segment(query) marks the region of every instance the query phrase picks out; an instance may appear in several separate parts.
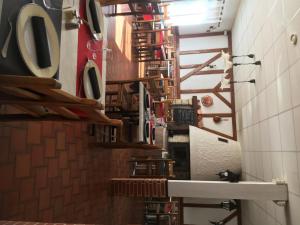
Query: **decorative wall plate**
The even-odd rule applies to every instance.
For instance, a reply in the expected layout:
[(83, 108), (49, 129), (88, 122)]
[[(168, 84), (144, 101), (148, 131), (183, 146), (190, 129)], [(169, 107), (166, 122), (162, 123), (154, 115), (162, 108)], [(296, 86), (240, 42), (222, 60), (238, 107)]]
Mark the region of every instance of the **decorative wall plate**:
[(104, 22), (103, 20), (104, 16), (101, 9), (98, 8), (95, 2), (95, 0), (86, 0), (86, 11), (87, 19), (89, 26), (91, 32), (93, 36), (96, 40), (101, 40), (103, 36), (102, 37), (102, 33), (104, 30)]
[(206, 107), (209, 107), (213, 105), (213, 98), (211, 96), (207, 95), (203, 97), (202, 96), (201, 101), (202, 105)]
[[(60, 60), (60, 50), (58, 36), (54, 25), (51, 19), (46, 11), (39, 5), (30, 3), (21, 8), (20, 12), (17, 19), (16, 27), (17, 41), (20, 52), (25, 63), (31, 72), (36, 76), (41, 77), (45, 77), (50, 78), (54, 76), (58, 69)], [(42, 68), (39, 66), (38, 59), (36, 51), (36, 46), (35, 39), (32, 27), (31, 19), (32, 17), (43, 18), (45, 26), (46, 32), (46, 36), (48, 40), (48, 44), (51, 64), (48, 66)]]
[[(102, 79), (100, 71), (96, 63), (92, 60), (88, 60), (84, 70), (83, 81), (84, 91), (87, 99), (94, 99), (99, 100), (102, 98), (103, 94), (103, 90)], [(96, 74), (97, 80), (98, 85), (100, 93), (100, 97), (96, 98), (98, 97), (94, 96), (93, 88), (89, 75), (89, 70), (92, 68), (94, 68)]]

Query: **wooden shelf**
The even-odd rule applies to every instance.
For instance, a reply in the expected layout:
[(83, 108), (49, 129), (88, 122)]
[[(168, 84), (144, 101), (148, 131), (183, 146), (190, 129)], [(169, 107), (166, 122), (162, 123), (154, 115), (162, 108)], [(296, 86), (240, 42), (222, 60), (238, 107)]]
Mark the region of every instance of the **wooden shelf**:
[(80, 98), (72, 95), (62, 90), (61, 89), (61, 84), (53, 78), (44, 78), (25, 76), (4, 75), (0, 75), (0, 105), (8, 105), (18, 109), (20, 112), (19, 114), (13, 113), (8, 110), (0, 115), (0, 121), (31, 120), (61, 120), (84, 121), (90, 121), (98, 124), (122, 127), (123, 125), (122, 121), (108, 118), (101, 110), (103, 110), (103, 105), (96, 100)]

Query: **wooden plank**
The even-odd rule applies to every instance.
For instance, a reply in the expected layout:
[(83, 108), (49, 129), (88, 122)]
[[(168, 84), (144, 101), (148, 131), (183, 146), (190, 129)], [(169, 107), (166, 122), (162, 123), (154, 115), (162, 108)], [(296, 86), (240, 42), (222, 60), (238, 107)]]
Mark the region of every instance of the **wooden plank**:
[(208, 32), (206, 33), (199, 33), (189, 34), (179, 35), (179, 38), (183, 38), (181, 39), (188, 38), (197, 38), (202, 37), (217, 36), (224, 35), (224, 32)]
[(41, 108), (41, 107), (28, 106), (12, 105), (14, 107), (21, 111), (26, 113), (30, 115), (31, 116), (38, 118), (46, 113)]
[(152, 33), (159, 32), (168, 31), (172, 29), (170, 28), (163, 28), (165, 29), (161, 29), (149, 30), (140, 30), (132, 31), (133, 34), (137, 34), (142, 33), (142, 34), (147, 33)]
[(204, 68), (211, 64), (211, 63), (215, 61), (221, 57), (221, 53), (218, 53), (218, 54), (211, 58), (203, 64), (200, 64), (202, 65), (198, 67), (193, 70), (187, 74), (183, 76), (180, 80), (180, 82), (182, 82), (195, 74), (196, 74)]
[(145, 23), (158, 22), (165, 21), (162, 19), (155, 19), (151, 20), (140, 20), (134, 21), (131, 23)]
[(41, 98), (41, 96), (34, 93), (21, 88), (13, 87), (0, 87), (0, 91), (3, 93), (16, 97), (27, 98), (25, 99), (40, 100)]
[(30, 87), (32, 88), (37, 87), (41, 87), (39, 86), (50, 88), (59, 89), (61, 88), (61, 84), (59, 82), (52, 78), (42, 78), (30, 76), (24, 76), (6, 75), (2, 75), (1, 73), (0, 78), (0, 86), (9, 87), (21, 87), (26, 88)]
[(224, 224), (226, 224), (231, 221), (231, 220), (237, 216), (238, 216), (238, 210), (236, 210), (227, 216), (222, 220)]
[(219, 132), (215, 130), (210, 129), (210, 128), (205, 127), (201, 127), (199, 128), (209, 132), (225, 138), (233, 140), (233, 137), (223, 133)]
[(198, 76), (200, 76), (205, 75), (203, 76), (208, 75), (213, 75), (222, 74), (225, 72), (222, 70), (207, 70), (203, 71), (200, 71), (193, 75)]
[(175, 66), (175, 76), (173, 76), (177, 79), (175, 79), (176, 93), (175, 97), (180, 98), (180, 66), (179, 68), (180, 62), (180, 57), (179, 53), (180, 49), (179, 30), (178, 26), (177, 28), (176, 26), (175, 31), (176, 34), (174, 34), (175, 38), (176, 49), (174, 62)]
[(196, 68), (202, 65), (203, 64), (189, 64), (185, 65), (180, 65), (179, 68), (182, 69), (191, 69)]
[(221, 204), (209, 204), (193, 203), (183, 203), (183, 207), (198, 208), (222, 208)]
[[(181, 90), (180, 93), (183, 94), (190, 94), (205, 93), (214, 93), (215, 91), (215, 89), (183, 89), (185, 90)], [(224, 89), (219, 92), (229, 92), (232, 90), (229, 88), (224, 88)]]
[[(48, 114), (42, 115), (39, 117), (35, 117), (31, 115), (27, 114), (3, 114), (1, 115), (0, 116), (0, 121), (2, 122), (21, 121), (77, 121), (79, 120), (70, 119), (60, 116), (62, 115), (54, 114)], [(92, 122), (96, 124), (102, 125), (106, 125), (115, 126), (119, 128), (117, 129), (121, 129), (123, 128), (119, 126), (123, 123), (122, 122), (121, 120), (117, 120), (111, 119), (108, 124), (108, 122), (96, 121), (94, 119), (85, 117), (80, 118), (81, 123), (83, 121), (88, 122)]]
[(79, 116), (71, 111), (64, 107), (63, 107), (47, 106), (47, 108), (53, 111), (66, 118), (74, 120), (79, 120), (80, 118)]
[(49, 107), (55, 106), (58, 107), (65, 107), (72, 108), (77, 109), (75, 108), (82, 109), (86, 109), (91, 110), (91, 105), (84, 104), (80, 103), (60, 102), (51, 100), (35, 101), (22, 99), (23, 100), (15, 99), (6, 99), (0, 98), (0, 104), (11, 105), (20, 105), (25, 106), (29, 105)]
[(47, 100), (50, 98), (50, 99), (54, 99), (61, 102), (72, 103), (78, 103), (82, 104), (89, 105), (98, 109), (103, 109), (103, 107), (98, 101), (91, 99), (86, 99), (75, 96), (68, 93), (62, 90), (58, 89), (51, 89), (41, 88), (36, 87), (31, 89), (31, 90), (35, 90), (34, 91), (45, 95)]
[(179, 54), (182, 55), (200, 54), (203, 54), (212, 53), (224, 51), (226, 52), (229, 50), (226, 48), (216, 48), (214, 49), (206, 49), (196, 50), (180, 51)]
[(204, 113), (200, 115), (203, 117), (213, 117), (217, 116), (222, 117), (232, 117), (233, 114), (231, 113)]
[(232, 109), (232, 104), (223, 96), (218, 92), (214, 91), (213, 94), (216, 96), (225, 104), (230, 108)]
[(141, 78), (126, 80), (122, 80), (106, 81), (107, 86), (108, 85), (112, 85), (123, 84), (137, 82), (146, 82), (153, 79), (157, 79), (161, 77), (159, 75), (157, 76), (145, 77)]
[(176, 180), (168, 180), (168, 195), (174, 197), (204, 198), (205, 199), (209, 198), (220, 199), (231, 199), (254, 200), (259, 200), (288, 201), (288, 190), (286, 184), (278, 184), (271, 182), (262, 182), (246, 181), (235, 183), (226, 182), (218, 181), (198, 181)]
[(157, 150), (162, 151), (161, 147), (154, 145), (145, 144), (139, 143), (132, 143), (119, 142), (115, 143), (97, 143), (89, 144), (89, 147), (92, 148), (101, 148), (118, 149), (124, 149), (128, 148), (130, 149), (134, 148), (135, 149), (152, 150)]

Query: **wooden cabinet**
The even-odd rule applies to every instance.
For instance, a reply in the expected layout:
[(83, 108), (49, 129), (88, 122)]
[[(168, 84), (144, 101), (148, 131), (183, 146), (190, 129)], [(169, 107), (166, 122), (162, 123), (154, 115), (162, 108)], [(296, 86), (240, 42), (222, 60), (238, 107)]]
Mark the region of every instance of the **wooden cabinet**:
[(145, 199), (145, 205), (144, 224), (147, 225), (179, 225), (180, 223), (180, 201), (179, 199), (173, 200), (157, 198), (147, 198), (149, 199)]

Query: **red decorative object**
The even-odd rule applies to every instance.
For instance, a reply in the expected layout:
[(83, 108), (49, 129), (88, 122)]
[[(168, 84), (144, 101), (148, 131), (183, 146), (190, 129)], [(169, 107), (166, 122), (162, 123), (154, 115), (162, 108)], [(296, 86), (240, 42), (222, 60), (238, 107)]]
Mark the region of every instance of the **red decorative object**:
[(201, 101), (202, 105), (206, 107), (209, 107), (213, 105), (213, 98), (211, 96), (207, 95), (203, 97), (202, 96)]
[[(77, 74), (76, 91), (76, 95), (80, 97), (85, 97), (84, 94), (82, 82), (84, 68), (88, 59), (93, 59), (99, 68), (102, 76), (102, 51), (93, 52), (89, 50), (87, 47), (88, 42), (93, 39), (92, 35), (89, 28), (86, 24), (81, 24), (79, 29), (78, 32), (78, 41), (77, 62)], [(80, 17), (86, 19), (86, 0), (81, 0), (80, 2), (80, 6), (79, 11)], [(96, 54), (96, 59), (94, 59), (93, 58), (93, 53)], [(101, 46), (102, 45), (102, 41), (100, 41)]]

